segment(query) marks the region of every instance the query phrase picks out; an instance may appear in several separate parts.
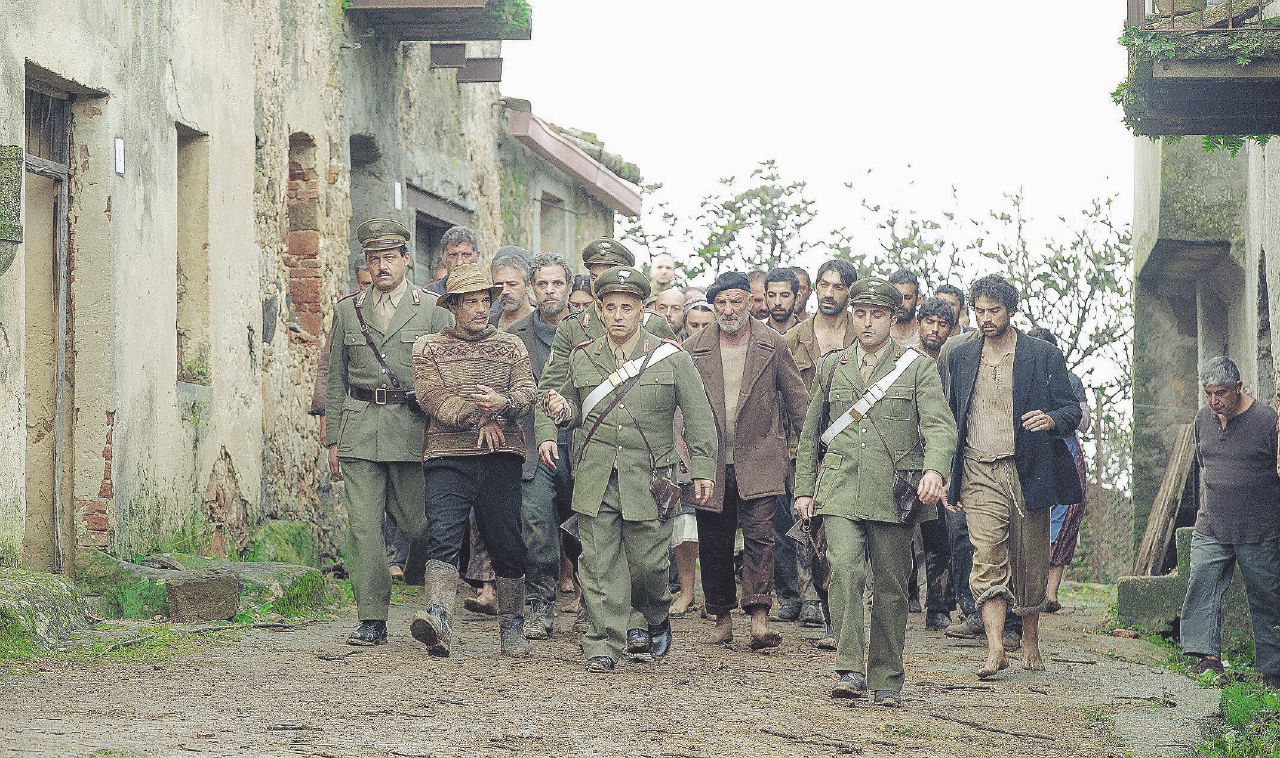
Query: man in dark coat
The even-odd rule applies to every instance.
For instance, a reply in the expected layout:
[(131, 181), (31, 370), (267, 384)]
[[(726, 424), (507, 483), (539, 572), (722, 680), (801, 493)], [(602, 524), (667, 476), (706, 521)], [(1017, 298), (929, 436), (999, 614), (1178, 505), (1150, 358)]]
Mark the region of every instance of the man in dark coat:
[(1028, 337), (1009, 325), (1019, 301), (1017, 290), (999, 275), (980, 277), (971, 287), (971, 301), (982, 336), (953, 349), (948, 355), (949, 403), (958, 426), (958, 443), (950, 480), (947, 508), (965, 512), (975, 553), (969, 583), (987, 633), (988, 659), (978, 671), (979, 678), (989, 678), (1008, 667), (1002, 640), (1006, 609), (1023, 618), (1024, 669), (1043, 670), (1044, 666), (1038, 646), (1038, 616), (1045, 604), (1048, 565), (1049, 509), (1058, 502), (1077, 502), (1083, 498), (1074, 462), (1063, 438), (1073, 433), (1081, 419), (1081, 409), (1072, 392), (1062, 353), (1054, 345)]

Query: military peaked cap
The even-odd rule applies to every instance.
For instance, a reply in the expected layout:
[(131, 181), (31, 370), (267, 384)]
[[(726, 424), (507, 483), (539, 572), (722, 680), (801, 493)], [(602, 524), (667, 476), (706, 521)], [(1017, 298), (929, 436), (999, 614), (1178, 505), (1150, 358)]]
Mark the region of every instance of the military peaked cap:
[(371, 219), (358, 226), (356, 233), (358, 239), (364, 251), (378, 251), (398, 248), (407, 244), (411, 234), (407, 227), (398, 221), (387, 219)]
[(635, 257), (620, 241), (611, 238), (601, 237), (588, 244), (582, 251), (582, 259), (585, 265), (601, 264), (634, 267), (635, 263)]
[(860, 279), (850, 287), (849, 304), (877, 305), (895, 310), (902, 306), (902, 295), (894, 285), (882, 277), (874, 276)]
[(651, 291), (649, 280), (643, 273), (636, 269), (628, 266), (617, 266), (601, 274), (594, 284), (596, 297), (601, 300), (608, 293), (623, 293), (635, 296), (646, 301)]

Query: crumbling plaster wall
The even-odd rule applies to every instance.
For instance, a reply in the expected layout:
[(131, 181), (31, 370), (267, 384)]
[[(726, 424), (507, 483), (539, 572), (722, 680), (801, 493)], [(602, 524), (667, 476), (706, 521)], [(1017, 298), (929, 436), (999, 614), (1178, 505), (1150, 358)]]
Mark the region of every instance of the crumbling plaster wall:
[[(601, 236), (613, 236), (615, 213), (590, 195), (574, 180), (561, 170), (506, 133), (504, 128), (498, 146), (498, 158), (500, 163), (501, 223), (504, 244), (515, 244), (539, 252), (555, 252), (567, 256), (576, 268), (580, 265), (579, 253), (586, 244)], [(553, 249), (543, 251), (540, 201), (545, 193), (563, 200), (567, 215), (565, 240)]]
[[(259, 398), (245, 330), (261, 324), (256, 294), (256, 261), (245, 259), (244, 251), (252, 249), (250, 184), (252, 160), (252, 77), (246, 1), (104, 4), (87, 0), (52, 3), (20, 0), (7, 6), (0, 44), (0, 143), (21, 143), (25, 61), (54, 74), (73, 92), (71, 204), (71, 360), (74, 364), (72, 493), (75, 505), (75, 541), (84, 547), (103, 544), (119, 554), (133, 554), (188, 523), (201, 508), (197, 490), (223, 448), (234, 451), (251, 499), (256, 499)], [(209, 297), (216, 304), (208, 338), (217, 359), (198, 424), (176, 379), (176, 122), (210, 134)], [(0, 482), (0, 492), (21, 492), (25, 433), (21, 372), (8, 370), (0, 381), (0, 445), (18, 445), (0, 455), (17, 465), (1, 467), (18, 482)], [(12, 359), (21, 366), (23, 265), (16, 263), (3, 277), (0, 315), (8, 340), (19, 345)], [(112, 159), (114, 138), (125, 140), (126, 173), (117, 176)]]

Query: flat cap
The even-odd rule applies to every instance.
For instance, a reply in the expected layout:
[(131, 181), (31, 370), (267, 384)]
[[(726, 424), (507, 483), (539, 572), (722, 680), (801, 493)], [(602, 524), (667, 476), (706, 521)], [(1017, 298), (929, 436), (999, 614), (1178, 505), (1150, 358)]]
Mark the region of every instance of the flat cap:
[(857, 280), (850, 288), (849, 301), (850, 305), (857, 304), (876, 305), (895, 310), (902, 306), (902, 295), (894, 285), (882, 277), (873, 276)]
[(600, 264), (619, 266), (635, 267), (635, 256), (618, 240), (606, 237), (602, 237), (593, 241), (584, 247), (581, 256), (585, 265)]
[(601, 300), (608, 293), (623, 293), (633, 295), (643, 300), (647, 300), (651, 292), (650, 284), (647, 276), (638, 270), (628, 266), (616, 266), (601, 274), (597, 279), (594, 285), (596, 297)]
[(748, 277), (745, 273), (734, 271), (721, 273), (706, 291), (706, 300), (713, 305), (717, 296), (724, 291), (738, 289), (750, 294), (752, 289)]
[(445, 294), (439, 298), (439, 304), (443, 307), (449, 306), (458, 300), (461, 295), (474, 292), (488, 291), (493, 299), (497, 299), (501, 293), (502, 287), (493, 285), (490, 279), (477, 264), (468, 263), (457, 266), (448, 274), (445, 283)]
[(389, 219), (370, 219), (361, 224), (356, 231), (357, 237), (364, 251), (377, 251), (397, 248), (407, 244), (411, 236), (409, 229), (400, 222)]

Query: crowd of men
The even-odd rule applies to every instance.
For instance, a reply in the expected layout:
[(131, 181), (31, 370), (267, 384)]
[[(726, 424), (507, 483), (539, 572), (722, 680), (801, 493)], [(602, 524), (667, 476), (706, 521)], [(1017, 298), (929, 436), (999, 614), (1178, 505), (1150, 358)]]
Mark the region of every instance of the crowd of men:
[(472, 606), (496, 614), (502, 655), (528, 656), (530, 643), (556, 634), (557, 591), (574, 588), (587, 669), (610, 673), (621, 660), (652, 661), (674, 645), (670, 619), (694, 611), (699, 566), (710, 644), (733, 641), (735, 608), (747, 614), (750, 649), (776, 648), (782, 637), (770, 623), (799, 623), (825, 629), (816, 645), (835, 651), (833, 696), (899, 706), (907, 614), (920, 608), (914, 577), (924, 568), (926, 627), (952, 636), (986, 640), (988, 652), (976, 675), (987, 679), (1007, 669), (1006, 651), (1022, 646), (1024, 668), (1042, 669), (1038, 615), (1056, 610), (1060, 570), (1070, 559), (1082, 514), (1083, 461), (1073, 435), (1086, 413), (1082, 388), (1048, 333), (1032, 335), (1011, 326), (1020, 295), (1002, 276), (982, 276), (966, 290), (946, 284), (925, 296), (911, 271), (863, 277), (844, 259), (824, 261), (813, 278), (801, 267), (721, 272), (707, 288), (675, 288), (676, 261), (657, 255), (644, 274), (623, 242), (601, 237), (580, 251), (585, 278), (564, 255), (502, 247), (483, 269), (477, 235), (462, 226), (448, 230), (442, 240), (443, 277), (420, 289), (409, 282), (408, 230), (395, 221), (372, 220), (358, 229), (369, 285), (338, 301), (315, 405), (324, 414), (331, 475), (343, 479), (351, 532), (348, 561), (360, 622), (347, 641), (359, 645), (384, 644), (391, 583), (387, 546), (401, 538), (399, 566), (419, 564), (426, 598), (409, 631), (432, 655), (449, 656), (460, 578), (480, 588)]

